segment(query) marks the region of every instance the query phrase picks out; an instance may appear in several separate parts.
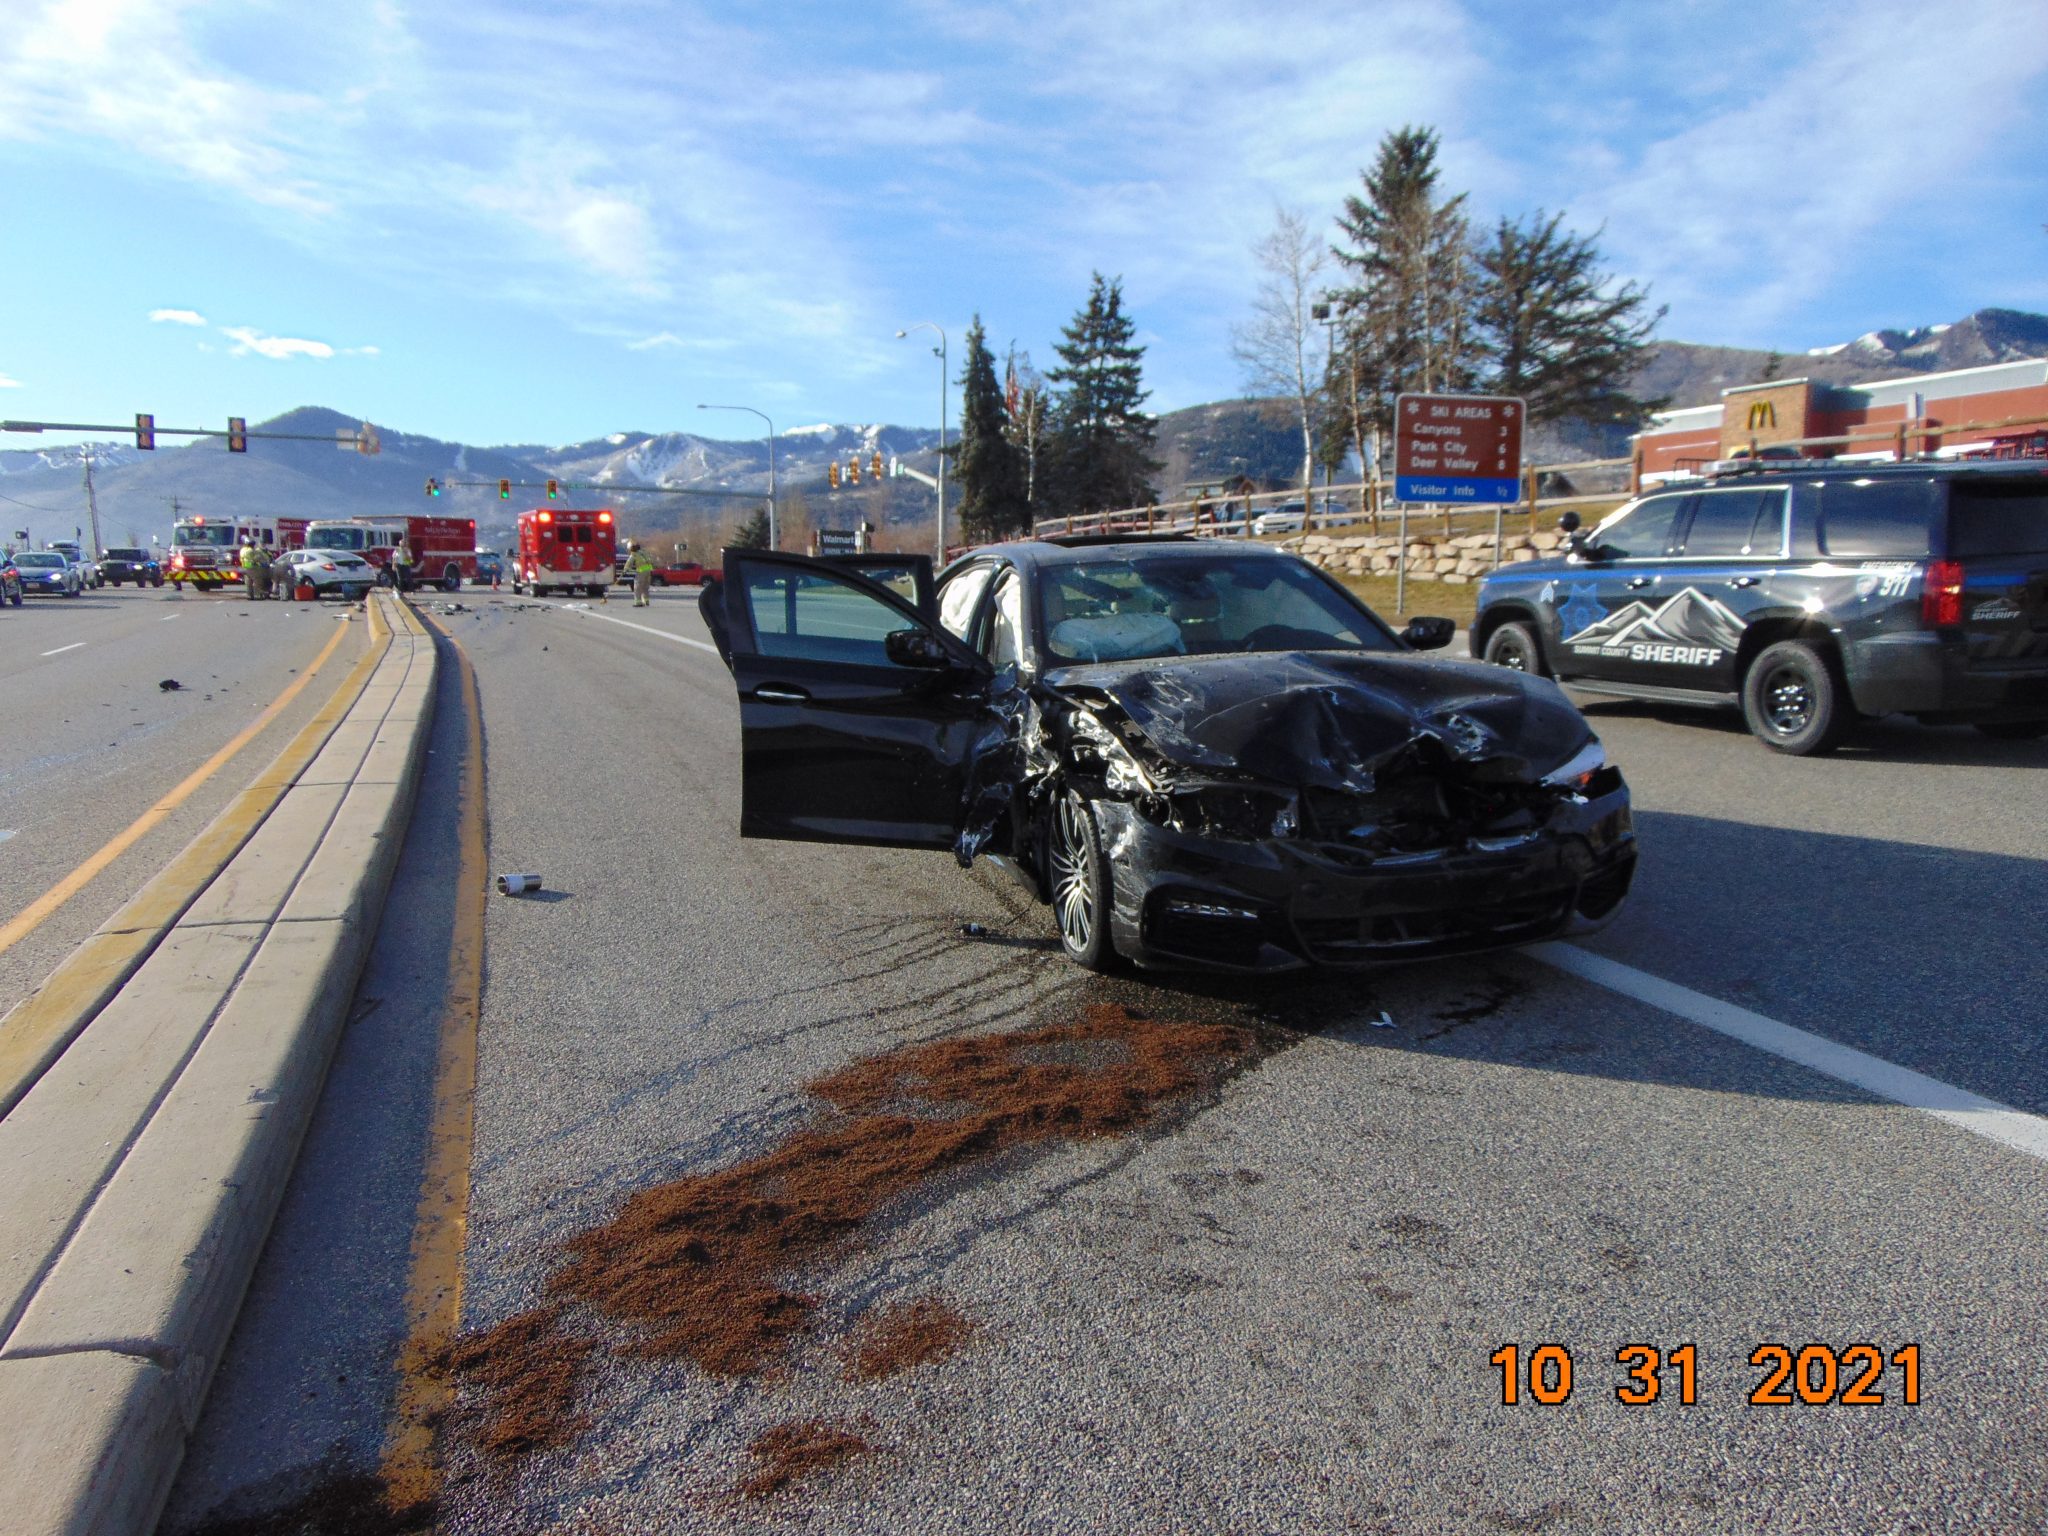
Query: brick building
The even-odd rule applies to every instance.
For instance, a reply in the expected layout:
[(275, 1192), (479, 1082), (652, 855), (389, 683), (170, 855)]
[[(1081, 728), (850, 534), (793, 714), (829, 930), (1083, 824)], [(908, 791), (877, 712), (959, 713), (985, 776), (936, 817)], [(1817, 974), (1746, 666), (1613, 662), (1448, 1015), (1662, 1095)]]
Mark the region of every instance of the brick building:
[(1697, 472), (1713, 461), (1752, 452), (1831, 458), (1882, 458), (1931, 452), (1946, 457), (2005, 456), (2048, 453), (2048, 359), (2033, 359), (1865, 384), (1836, 385), (1798, 378), (1729, 387), (1717, 404), (1658, 413), (1635, 439), (1636, 475), (1648, 484)]

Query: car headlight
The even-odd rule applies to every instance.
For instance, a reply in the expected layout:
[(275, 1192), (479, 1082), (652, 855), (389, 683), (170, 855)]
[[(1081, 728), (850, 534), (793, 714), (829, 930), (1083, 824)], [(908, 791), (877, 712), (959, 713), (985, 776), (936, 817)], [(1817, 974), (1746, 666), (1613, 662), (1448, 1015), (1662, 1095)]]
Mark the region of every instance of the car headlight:
[(1609, 792), (1619, 781), (1619, 774), (1608, 766), (1602, 745), (1597, 738), (1591, 740), (1568, 761), (1544, 776), (1542, 783), (1588, 798)]
[(1250, 841), (1293, 836), (1300, 826), (1298, 808), (1294, 795), (1257, 786), (1210, 785), (1172, 791), (1166, 797), (1173, 825), (1183, 832)]

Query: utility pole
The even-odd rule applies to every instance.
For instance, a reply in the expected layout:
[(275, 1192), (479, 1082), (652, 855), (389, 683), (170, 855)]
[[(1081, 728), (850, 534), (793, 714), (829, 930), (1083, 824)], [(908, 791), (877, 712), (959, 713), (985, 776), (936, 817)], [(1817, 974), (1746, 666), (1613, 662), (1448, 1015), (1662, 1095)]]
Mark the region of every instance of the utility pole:
[(87, 496), (92, 536), (93, 560), (98, 560), (103, 553), (100, 538), (100, 527), (92, 471), (92, 457), (88, 448), (82, 455), (84, 470), (84, 483)]

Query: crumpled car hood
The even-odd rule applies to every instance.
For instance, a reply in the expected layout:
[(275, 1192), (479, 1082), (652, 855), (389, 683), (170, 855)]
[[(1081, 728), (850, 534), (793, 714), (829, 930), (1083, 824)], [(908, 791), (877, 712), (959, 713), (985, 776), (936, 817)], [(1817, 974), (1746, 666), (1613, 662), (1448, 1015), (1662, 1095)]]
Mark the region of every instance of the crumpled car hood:
[(1573, 758), (1593, 737), (1583, 718), (1553, 682), (1501, 667), (1406, 654), (1306, 652), (1214, 656), (1072, 666), (1046, 675), (1047, 688), (1084, 708), (1111, 704), (1174, 767), (1220, 777), (1258, 779), (1274, 785), (1370, 794), (1388, 772), (1410, 768), (1447, 768), (1475, 781), (1534, 782)]

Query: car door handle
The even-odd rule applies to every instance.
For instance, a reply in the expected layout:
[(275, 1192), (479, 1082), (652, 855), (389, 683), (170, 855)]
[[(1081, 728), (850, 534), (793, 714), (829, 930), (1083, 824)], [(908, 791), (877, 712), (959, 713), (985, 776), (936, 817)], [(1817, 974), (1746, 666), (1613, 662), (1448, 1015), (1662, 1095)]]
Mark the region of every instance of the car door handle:
[(1761, 578), (1751, 575), (1732, 578), (1730, 585), (1735, 588), (1740, 589), (1748, 588), (1759, 584)]
[(1645, 576), (1639, 576), (1629, 580), (1626, 584), (1629, 590), (1641, 589), (1652, 584), (1652, 578)]
[(800, 687), (775, 683), (757, 685), (753, 697), (758, 700), (773, 702), (807, 702), (810, 698), (808, 692)]

